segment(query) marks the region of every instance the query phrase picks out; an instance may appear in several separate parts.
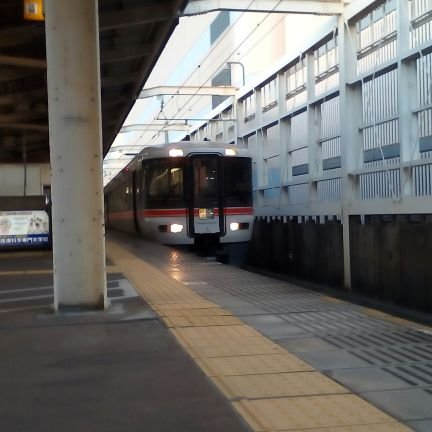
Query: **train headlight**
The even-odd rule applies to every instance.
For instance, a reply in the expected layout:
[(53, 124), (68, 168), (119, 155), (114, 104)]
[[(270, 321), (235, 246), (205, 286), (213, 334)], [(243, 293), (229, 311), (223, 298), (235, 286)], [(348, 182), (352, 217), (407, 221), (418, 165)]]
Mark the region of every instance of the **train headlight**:
[(230, 225), (230, 230), (233, 231), (237, 231), (239, 228), (239, 223), (235, 222), (231, 222)]
[(183, 225), (179, 224), (171, 224), (169, 227), (169, 231), (172, 233), (179, 233), (183, 231)]
[(225, 149), (225, 155), (228, 156), (235, 156), (237, 155), (237, 151), (234, 149)]
[(181, 149), (170, 149), (169, 152), (169, 156), (172, 157), (178, 157), (183, 156), (183, 150)]

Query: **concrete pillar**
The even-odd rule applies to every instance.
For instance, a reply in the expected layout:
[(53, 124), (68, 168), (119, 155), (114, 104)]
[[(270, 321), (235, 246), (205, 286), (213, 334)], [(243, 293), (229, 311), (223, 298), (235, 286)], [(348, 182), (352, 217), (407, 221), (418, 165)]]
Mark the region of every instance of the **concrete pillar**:
[(98, 26), (98, 13), (97, 0), (45, 0), (50, 143), (52, 177), (54, 277), (54, 310), (64, 307), (75, 306), (90, 308), (103, 308), (107, 306), (105, 260), (102, 163), (102, 146)]

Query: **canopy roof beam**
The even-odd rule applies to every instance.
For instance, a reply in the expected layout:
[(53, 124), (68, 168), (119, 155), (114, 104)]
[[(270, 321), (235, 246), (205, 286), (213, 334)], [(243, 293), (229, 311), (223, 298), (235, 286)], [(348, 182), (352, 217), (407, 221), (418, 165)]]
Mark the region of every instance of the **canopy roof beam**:
[(350, 0), (284, 0), (257, 0), (251, 3), (251, 0), (190, 0), (182, 16), (188, 16), (202, 14), (210, 12), (226, 10), (239, 11), (273, 13), (313, 14), (316, 15), (338, 15), (343, 13), (343, 9), (345, 4), (350, 2)]
[(39, 59), (19, 57), (8, 56), (4, 55), (0, 55), (0, 65), (8, 65), (12, 66), (25, 67), (41, 69), (46, 69), (47, 63), (45, 59)]
[(157, 87), (148, 88), (142, 90), (138, 98), (140, 99), (164, 95), (185, 95), (208, 96), (230, 96), (235, 95), (238, 90), (236, 87), (224, 86), (213, 87), (209, 86), (159, 86)]
[(190, 128), (190, 125), (180, 123), (163, 125), (164, 124), (154, 124), (150, 123), (148, 124), (135, 124), (124, 126), (120, 129), (120, 133), (132, 132), (141, 131), (145, 132), (148, 131), (184, 131), (189, 132)]

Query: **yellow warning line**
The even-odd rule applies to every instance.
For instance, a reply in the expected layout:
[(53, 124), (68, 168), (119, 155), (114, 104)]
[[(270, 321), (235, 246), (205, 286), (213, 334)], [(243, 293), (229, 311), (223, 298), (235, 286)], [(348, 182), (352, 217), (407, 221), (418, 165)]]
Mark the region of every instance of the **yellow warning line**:
[[(363, 307), (360, 309), (363, 314), (374, 318), (378, 318), (385, 321), (389, 322), (393, 324), (411, 327), (417, 330), (432, 331), (432, 326), (422, 325), (412, 321), (405, 319), (393, 316), (387, 313), (374, 309), (366, 307)], [(343, 304), (347, 302), (330, 296), (323, 296), (322, 299), (328, 303), (339, 304)]]
[(178, 341), (207, 375), (229, 400), (236, 411), (241, 415), (254, 431), (361, 432), (404, 432), (410, 429), (314, 369), (305, 362), (276, 344), (217, 305), (199, 296), (185, 285), (138, 258), (111, 241), (107, 241), (107, 254), (135, 288), (158, 314)]
[(361, 310), (363, 314), (374, 318), (378, 318), (384, 320), (393, 324), (405, 326), (426, 331), (432, 331), (432, 327), (425, 325), (419, 325), (419, 324), (409, 320), (393, 316), (384, 312), (379, 311), (371, 308), (363, 307)]

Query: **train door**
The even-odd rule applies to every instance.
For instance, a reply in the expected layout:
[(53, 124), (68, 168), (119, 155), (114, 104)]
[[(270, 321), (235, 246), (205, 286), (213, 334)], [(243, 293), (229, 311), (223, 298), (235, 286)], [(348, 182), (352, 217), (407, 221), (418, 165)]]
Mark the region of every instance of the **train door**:
[(191, 189), (189, 195), (190, 196), (188, 213), (189, 225), (189, 234), (195, 238), (206, 235), (221, 236), (225, 235), (225, 224), (223, 184), (223, 160), (221, 156), (216, 155), (195, 155), (191, 157), (190, 169), (191, 175), (189, 184)]

